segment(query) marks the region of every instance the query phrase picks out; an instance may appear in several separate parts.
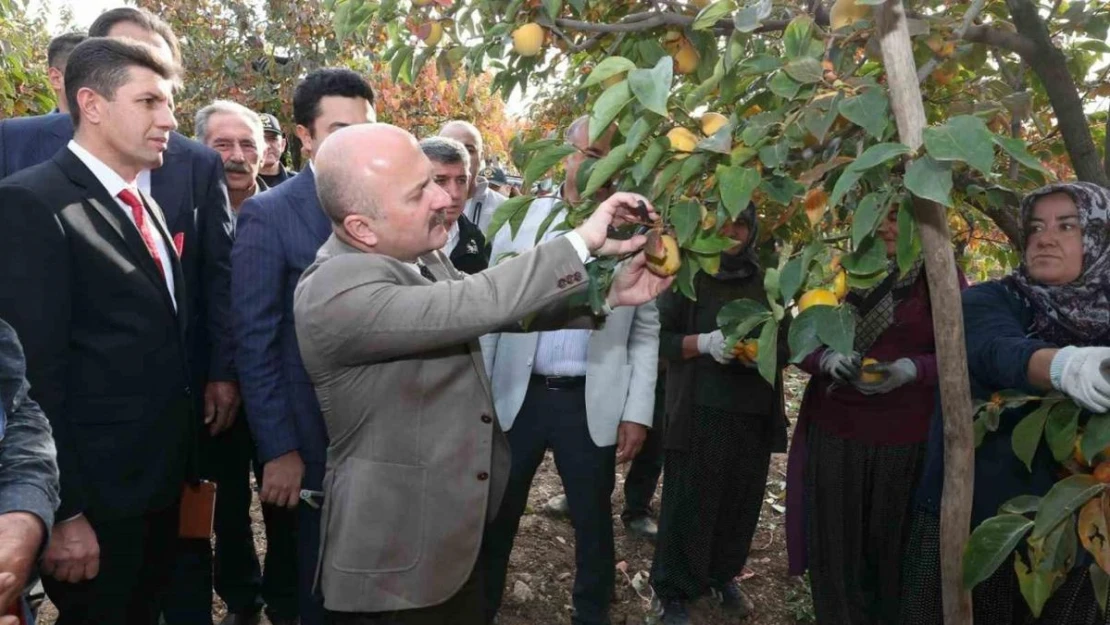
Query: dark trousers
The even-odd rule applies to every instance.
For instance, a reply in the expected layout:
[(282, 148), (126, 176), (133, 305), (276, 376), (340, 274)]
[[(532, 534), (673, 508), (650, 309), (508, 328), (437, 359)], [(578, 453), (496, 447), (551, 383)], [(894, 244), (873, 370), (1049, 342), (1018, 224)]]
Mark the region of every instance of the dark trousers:
[(546, 450), (551, 447), (568, 501), (572, 523), (575, 531), (576, 575), (573, 591), (574, 623), (596, 625), (609, 623), (609, 606), (614, 586), (614, 543), (610, 499), (615, 481), (615, 446), (598, 447), (591, 439), (587, 425), (584, 386), (565, 390), (552, 390), (533, 377), (520, 411), (507, 435), (512, 455), (510, 475), (500, 510), (486, 531), (487, 557), (486, 590), (488, 615), (491, 619), (501, 605), (510, 551), (527, 503), (531, 482)]
[(484, 578), (482, 558), (475, 563), (470, 576), (458, 592), (442, 604), (418, 609), (376, 613), (349, 613), (326, 611), (325, 622), (329, 625), (486, 625), (484, 610)]
[(256, 613), (266, 604), (270, 617), (295, 618), (297, 614), (296, 515), (294, 511), (267, 505), (262, 507), (267, 543), (264, 574), (256, 554), (250, 512), (252, 497), (250, 478), (255, 453), (245, 415), (240, 414), (231, 428), (215, 437), (204, 436), (201, 446), (202, 473), (218, 485), (214, 523), (215, 541), (214, 559), (210, 541), (198, 539), (179, 539), (177, 560), (173, 569), (171, 585), (163, 612), (167, 625), (207, 625), (211, 623), (213, 580), (215, 590), (227, 605), (228, 612), (237, 614)]
[[(301, 501), (297, 509), (297, 588), (300, 625), (322, 625), (326, 622), (322, 595), (313, 589), (320, 545), (321, 523), (321, 510)], [(304, 489), (321, 490), (326, 466), (322, 463), (306, 463), (304, 477), (302, 483)]]
[(94, 579), (72, 584), (47, 577), (43, 578), (44, 587), (51, 601), (57, 606), (59, 614), (57, 625), (157, 625), (158, 611), (169, 581), (169, 563), (173, 560), (179, 517), (177, 505), (163, 510), (148, 513), (142, 516), (110, 521), (99, 521), (92, 517), (88, 519), (96, 534), (100, 550), (99, 574)]
[[(658, 426), (648, 430), (647, 436), (639, 454), (634, 458), (626, 475), (623, 489), (625, 502), (621, 517), (626, 523), (638, 518), (652, 515), (651, 502), (656, 490), (663, 467), (662, 435)], [(658, 417), (655, 423), (661, 424), (662, 419)]]

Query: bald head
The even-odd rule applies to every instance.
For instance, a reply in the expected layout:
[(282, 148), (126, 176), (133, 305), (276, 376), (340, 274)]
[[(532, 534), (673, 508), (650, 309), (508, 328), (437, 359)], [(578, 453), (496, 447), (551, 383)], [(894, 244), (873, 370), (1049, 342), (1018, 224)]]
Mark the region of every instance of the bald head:
[(345, 241), (365, 251), (379, 253), (409, 261), (446, 244), (445, 211), (451, 204), (451, 198), (432, 180), (432, 166), (413, 135), (398, 127), (381, 122), (349, 126), (336, 131), (326, 138), (314, 158), (317, 193), (323, 209), (332, 221), (334, 230)]
[(479, 170), (482, 162), (484, 145), (480, 132), (472, 123), (464, 120), (452, 120), (443, 125), (438, 135), (442, 137), (453, 139), (461, 143), (465, 146), (470, 157), (469, 169), (471, 182), (468, 196), (472, 196)]

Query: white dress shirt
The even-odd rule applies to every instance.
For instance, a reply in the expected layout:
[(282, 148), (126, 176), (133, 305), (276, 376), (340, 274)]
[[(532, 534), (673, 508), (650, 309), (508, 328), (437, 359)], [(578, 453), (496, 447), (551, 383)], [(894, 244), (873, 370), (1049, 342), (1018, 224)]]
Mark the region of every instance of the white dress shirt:
[(441, 249), (442, 252), (449, 257), (459, 242), (460, 234), (460, 229), (457, 220), (448, 232), (448, 238), (446, 244)]
[[(128, 183), (120, 175), (74, 140), (70, 140), (67, 147), (91, 172), (112, 197), (138, 231), (131, 207), (118, 197), (120, 192), (126, 189), (139, 196), (137, 189), (149, 195), (150, 183), (150, 173), (148, 169), (141, 172), (134, 182)], [(155, 242), (158, 258), (170, 297), (176, 311), (175, 286), (171, 256), (171, 251), (157, 221), (148, 209), (146, 224)], [(143, 188), (144, 178), (146, 189)]]

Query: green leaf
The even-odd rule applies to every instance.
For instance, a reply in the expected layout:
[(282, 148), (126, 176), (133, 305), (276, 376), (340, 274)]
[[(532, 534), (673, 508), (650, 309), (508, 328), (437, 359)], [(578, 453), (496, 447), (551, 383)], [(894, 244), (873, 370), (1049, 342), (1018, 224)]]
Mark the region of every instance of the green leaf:
[(999, 509), (1000, 514), (1006, 513), (1013, 514), (1026, 514), (1036, 512), (1041, 502), (1041, 497), (1030, 495), (1019, 495), (1002, 504)]
[(578, 151), (574, 145), (562, 144), (549, 147), (531, 157), (528, 163), (522, 186), (525, 189), (531, 189), (533, 183), (540, 179), (555, 165), (570, 155)]
[(734, 3), (730, 0), (719, 0), (707, 6), (699, 11), (692, 25), (692, 29), (696, 31), (701, 30), (708, 30), (714, 27), (717, 22), (728, 17), (735, 9)]
[(777, 347), (779, 324), (773, 320), (769, 320), (763, 327), (758, 341), (759, 353), (757, 359), (758, 370), (761, 375), (770, 385), (774, 386), (777, 375)]
[(842, 96), (839, 92), (830, 100), (821, 100), (807, 108), (803, 116), (803, 122), (806, 128), (820, 143), (824, 143), (827, 134), (838, 115), (838, 106)]
[(853, 123), (861, 127), (869, 134), (880, 141), (889, 122), (889, 101), (883, 89), (879, 87), (873, 87), (856, 96), (844, 99), (839, 104), (839, 113)]
[(759, 157), (763, 165), (767, 169), (775, 169), (785, 161), (789, 154), (789, 146), (784, 140), (764, 147), (759, 150)]
[(902, 143), (888, 143), (875, 144), (870, 147), (854, 161), (846, 167), (844, 171), (838, 179), (829, 198), (829, 208), (835, 207), (839, 201), (855, 184), (866, 171), (876, 166), (892, 159), (910, 153), (909, 148)]
[[(631, 91), (636, 98), (645, 108), (662, 116), (668, 116), (667, 103), (673, 78), (673, 60), (669, 55), (660, 59), (652, 69), (636, 69), (629, 72), (628, 81)], [(595, 140), (591, 136), (591, 141)]]
[(696, 263), (690, 262), (682, 262), (678, 273), (675, 282), (679, 291), (689, 299), (693, 301), (697, 301), (697, 295), (694, 286), (694, 281), (699, 269)]
[(852, 223), (851, 239), (854, 247), (858, 248), (864, 239), (873, 234), (888, 212), (888, 207), (880, 201), (888, 196), (884, 193), (874, 192), (864, 197), (857, 206), (853, 214)]
[(1031, 570), (1026, 565), (1020, 555), (1016, 555), (1014, 559), (1014, 567), (1018, 578), (1020, 591), (1035, 619), (1039, 618), (1044, 605), (1054, 589), (1056, 580), (1060, 575), (1055, 572), (1049, 572), (1037, 570)]
[(776, 266), (765, 270), (763, 284), (765, 293), (769, 303), (773, 306), (776, 300), (780, 297), (779, 287), (780, 279), (779, 281), (780, 271)]
[(543, 0), (543, 4), (546, 12), (551, 19), (558, 19), (562, 8), (562, 0)]
[(632, 175), (637, 185), (642, 184), (645, 179), (654, 171), (659, 162), (669, 149), (669, 140), (665, 137), (660, 137), (655, 139), (648, 147), (641, 158), (632, 169)]
[(781, 176), (777, 176), (760, 181), (759, 188), (766, 193), (768, 199), (783, 205), (788, 205), (795, 197), (800, 195), (806, 191), (806, 187), (787, 177)]
[(1103, 492), (1105, 485), (1090, 475), (1078, 474), (1067, 477), (1056, 483), (1043, 498), (1035, 519), (1035, 525), (1032, 538), (1036, 539), (1045, 536), (1050, 532), (1062, 521), (1076, 512), (1084, 503)]
[[(535, 196), (529, 195), (522, 195), (510, 199), (499, 205), (490, 221), (487, 241), (493, 241), (495, 236), (502, 226), (511, 220), (518, 214), (526, 215), (528, 208)], [(515, 238), (516, 228), (511, 231), (511, 238)]]
[(680, 246), (685, 245), (698, 229), (701, 217), (699, 204), (691, 200), (684, 200), (671, 206), (668, 216), (675, 229), (677, 240)]
[(782, 67), (784, 63), (781, 57), (764, 54), (759, 54), (744, 60), (737, 69), (737, 75), (741, 77), (745, 75), (764, 75)]
[(852, 253), (842, 257), (842, 266), (851, 275), (868, 276), (884, 270), (888, 265), (885, 243), (877, 237), (866, 237), (860, 247)]
[(1031, 465), (1040, 441), (1048, 415), (1050, 406), (1043, 405), (1036, 410), (1024, 417), (1015, 427), (1011, 436), (1012, 446), (1015, 454), (1026, 466), (1028, 470), (1032, 471)]
[(1054, 458), (1058, 462), (1062, 462), (1073, 453), (1078, 427), (1078, 421), (1080, 410), (1078, 406), (1069, 402), (1059, 402), (1052, 406), (1045, 427), (1045, 437)]
[(749, 146), (754, 146), (770, 132), (771, 128), (782, 121), (782, 114), (778, 111), (764, 111), (753, 116), (747, 120), (747, 124), (742, 133), (741, 138), (744, 143)]
[(794, 80), (804, 84), (810, 84), (820, 82), (823, 76), (823, 69), (820, 62), (816, 59), (809, 57), (801, 57), (788, 62), (784, 69)]
[(614, 174), (624, 166), (628, 159), (628, 146), (623, 144), (615, 147), (605, 156), (598, 161), (590, 174), (586, 187), (582, 193), (582, 197), (589, 198), (612, 178)]
[(792, 100), (798, 93), (801, 89), (802, 85), (794, 80), (784, 71), (776, 71), (768, 82), (768, 89), (776, 95), (786, 100)]
[(738, 333), (735, 328), (748, 323), (752, 318), (760, 317), (764, 318), (769, 317), (771, 313), (765, 304), (751, 299), (742, 299), (732, 301), (721, 307), (716, 318), (717, 327), (730, 329), (730, 333)]
[(583, 85), (585, 87), (589, 87), (602, 82), (614, 76), (622, 74), (633, 70), (637, 68), (636, 64), (632, 61), (622, 56), (612, 56), (604, 59), (597, 64), (590, 73)]
[[(683, 164), (683, 160), (674, 160), (666, 165), (661, 172), (657, 175), (653, 185), (653, 196), (656, 198), (664, 192), (670, 183), (678, 173)], [(663, 140), (667, 141), (665, 137)]]
[(534, 246), (540, 244), (556, 218), (563, 213), (565, 206), (561, 200), (553, 203), (549, 210), (548, 214), (541, 223), (537, 230), (533, 244)]
[(921, 253), (922, 246), (916, 223), (912, 215), (909, 202), (902, 202), (899, 208), (897, 219), (899, 231), (898, 238), (896, 242), (896, 256), (900, 274), (905, 275), (917, 260)]
[(1024, 141), (1019, 138), (1004, 137), (992, 133), (992, 140), (1010, 156), (1023, 165), (1040, 173), (1051, 178), (1055, 176), (1044, 167), (1040, 160), (1028, 152)]
[(928, 155), (923, 155), (908, 166), (904, 179), (905, 187), (916, 196), (933, 201), (948, 207), (952, 207), (951, 193), (953, 185), (951, 165), (939, 162)]
[(792, 320), (788, 332), (788, 342), (791, 354), (790, 363), (799, 363), (822, 344), (818, 334), (818, 325), (820, 310), (828, 307), (817, 306), (808, 308)]
[(780, 275), (780, 290), (783, 302), (788, 302), (792, 300), (798, 289), (805, 281), (808, 272), (809, 264), (804, 254), (790, 259), (785, 265)]
[(700, 230), (696, 230), (696, 235), (692, 241), (687, 245), (687, 249), (697, 253), (706, 254), (720, 253), (735, 246), (739, 243), (715, 232)]
[(1044, 538), (1040, 560), (1037, 569), (1041, 571), (1058, 571), (1065, 572), (1069, 570), (1075, 562), (1077, 551), (1078, 542), (1077, 538), (1076, 517), (1072, 516), (1066, 522), (1060, 523)]
[(1004, 514), (987, 519), (972, 532), (964, 551), (963, 560), (963, 587), (969, 589), (989, 578), (1010, 555), (1024, 536), (1033, 528), (1034, 523), (1024, 516), (1013, 514)]
[(592, 144), (605, 132), (620, 112), (632, 99), (632, 94), (627, 80), (607, 88), (595, 103), (588, 123), (589, 135), (588, 141)]
[(848, 354), (852, 352), (854, 346), (855, 330), (855, 320), (852, 310), (846, 306), (831, 307), (827, 306), (816, 306), (806, 310), (815, 310), (818, 317), (817, 322), (818, 336), (824, 344), (841, 354)]
[(732, 150), (732, 134), (733, 128), (731, 123), (726, 123), (711, 136), (701, 140), (696, 145), (696, 149), (700, 151), (714, 152), (720, 154), (730, 154)]
[(736, 166), (726, 167), (718, 165), (716, 172), (719, 192), (724, 206), (730, 217), (734, 219), (747, 208), (753, 193), (760, 183), (760, 176), (758, 170)]
[(925, 128), (923, 132), (924, 145), (929, 155), (938, 160), (963, 162), (989, 176), (994, 162), (993, 135), (980, 118), (968, 115), (961, 115), (949, 119), (947, 123), (941, 126)]
[[(1081, 449), (1083, 456), (1089, 463), (1093, 463), (1095, 457), (1110, 445), (1110, 414), (1092, 415), (1085, 426), (1081, 444)], [(1069, 403), (1070, 400), (1063, 400)]]
[(679, 171), (679, 184), (684, 185), (694, 177), (702, 173), (708, 156), (704, 154), (693, 154), (682, 161), (682, 166)]
[(396, 84), (401, 78), (407, 83), (411, 84), (411, 77), (406, 72), (410, 68), (414, 53), (414, 49), (410, 46), (402, 46), (395, 54), (390, 62), (391, 79)]
[(648, 122), (645, 117), (638, 117), (626, 135), (626, 139), (625, 144), (630, 154), (638, 148), (640, 144), (652, 130), (652, 124)]
[(743, 33), (749, 33), (754, 31), (761, 25), (762, 21), (770, 14), (771, 6), (771, 0), (756, 0), (754, 3), (735, 12), (733, 18), (734, 24), (736, 31)]
[(810, 49), (810, 42), (814, 38), (815, 26), (813, 20), (807, 15), (801, 15), (790, 22), (783, 33), (783, 44), (785, 55), (788, 59), (796, 59), (806, 56)]

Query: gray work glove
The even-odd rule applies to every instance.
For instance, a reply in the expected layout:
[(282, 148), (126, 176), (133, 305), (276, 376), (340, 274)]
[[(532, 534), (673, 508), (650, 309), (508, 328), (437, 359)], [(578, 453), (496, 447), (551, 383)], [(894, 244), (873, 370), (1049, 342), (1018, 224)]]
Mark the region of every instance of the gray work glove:
[(916, 380), (917, 376), (917, 368), (914, 362), (908, 358), (901, 358), (893, 362), (872, 364), (867, 367), (866, 373), (882, 375), (881, 381), (875, 382), (865, 382), (858, 378), (852, 381), (853, 385), (863, 394), (868, 395), (887, 393)]
[(1059, 350), (1052, 360), (1050, 367), (1050, 377), (1053, 387), (1067, 395), (1084, 408), (1096, 414), (1110, 413), (1110, 381), (1105, 370), (1110, 367), (1110, 347), (1082, 347), (1068, 346)]
[(821, 357), (819, 365), (821, 372), (841, 384), (849, 384), (859, 376), (861, 364), (860, 355), (854, 351), (848, 355), (841, 354), (831, 349), (826, 349)]
[(726, 344), (725, 338), (721, 330), (717, 330), (713, 332), (698, 335), (697, 344), (699, 353), (708, 355), (721, 364), (727, 364), (734, 359), (734, 356)]

